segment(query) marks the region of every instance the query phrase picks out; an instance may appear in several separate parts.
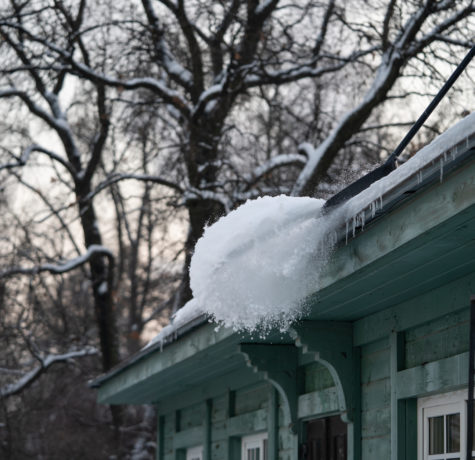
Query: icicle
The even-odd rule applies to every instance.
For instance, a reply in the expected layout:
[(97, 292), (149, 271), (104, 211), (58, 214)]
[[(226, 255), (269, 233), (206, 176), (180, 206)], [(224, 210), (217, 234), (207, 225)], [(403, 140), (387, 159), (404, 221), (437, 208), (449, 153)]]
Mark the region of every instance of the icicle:
[(357, 216), (355, 216), (352, 221), (352, 233), (353, 237), (355, 237), (356, 229), (356, 222)]
[(345, 231), (346, 239), (345, 243), (347, 246), (348, 242), (348, 238), (349, 226), (349, 221), (346, 221), (346, 233)]
[(361, 214), (361, 228), (363, 232), (365, 225), (365, 221), (366, 215), (364, 209)]
[(440, 181), (442, 184), (443, 180), (443, 176), (444, 172), (443, 167), (443, 161), (441, 158), (439, 167), (440, 171)]
[(383, 208), (383, 199), (381, 194), (379, 197), (379, 205), (380, 205), (379, 209), (382, 210)]
[(419, 185), (422, 183), (422, 171), (418, 171), (417, 176), (417, 181)]

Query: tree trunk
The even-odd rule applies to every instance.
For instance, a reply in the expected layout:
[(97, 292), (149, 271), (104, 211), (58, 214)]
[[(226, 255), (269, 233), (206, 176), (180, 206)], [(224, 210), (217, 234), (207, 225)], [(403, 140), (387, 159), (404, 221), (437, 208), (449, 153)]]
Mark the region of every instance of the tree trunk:
[[(107, 371), (119, 362), (119, 353), (113, 297), (113, 262), (110, 258), (107, 262), (105, 255), (94, 255), (90, 260), (90, 266), (96, 321), (99, 332), (103, 371)], [(84, 238), (86, 249), (92, 245), (102, 245), (102, 239), (98, 227), (95, 210), (93, 204), (90, 200), (80, 198), (78, 201), (82, 227), (84, 234)], [(77, 196), (82, 197), (86, 197), (89, 192), (89, 187), (85, 187), (77, 192)]]

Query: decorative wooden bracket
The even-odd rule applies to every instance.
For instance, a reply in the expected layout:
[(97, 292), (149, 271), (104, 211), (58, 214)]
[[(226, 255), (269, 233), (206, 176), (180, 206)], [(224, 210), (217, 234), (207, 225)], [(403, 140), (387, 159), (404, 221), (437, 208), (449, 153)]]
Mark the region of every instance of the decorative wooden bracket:
[(337, 388), (339, 405), (342, 419), (348, 423), (354, 421), (354, 410), (358, 407), (356, 398), (359, 393), (359, 375), (358, 364), (353, 347), (353, 333), (352, 324), (348, 322), (330, 321), (303, 321), (292, 327), (291, 334), (295, 341), (296, 346), (302, 348), (302, 353), (312, 355), (313, 359), (325, 365), (331, 374)]
[(285, 405), (288, 410), (291, 422), (290, 427), (293, 433), (297, 435), (298, 421), (298, 402), (297, 379), (298, 355), (298, 349), (292, 345), (249, 344), (240, 344), (240, 351), (245, 357), (247, 365), (257, 372), (262, 373), (263, 378), (271, 383), (278, 391), (285, 402)]

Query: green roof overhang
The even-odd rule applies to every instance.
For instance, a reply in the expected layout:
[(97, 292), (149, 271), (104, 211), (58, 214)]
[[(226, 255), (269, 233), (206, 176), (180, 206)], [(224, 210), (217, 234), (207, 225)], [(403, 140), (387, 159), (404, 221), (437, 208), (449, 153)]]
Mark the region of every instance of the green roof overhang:
[[(409, 200), (401, 201), (383, 216), (367, 226), (353, 238), (337, 247), (322, 276), (320, 290), (308, 299), (309, 305), (307, 320), (353, 321), (386, 309), (454, 280), (475, 272), (475, 154), (473, 149), (462, 165), (454, 169), (441, 181), (436, 181), (412, 194)], [(289, 335), (276, 332), (264, 338), (256, 338), (224, 328), (216, 330), (214, 325), (204, 321), (182, 334), (179, 340), (171, 341), (162, 350), (156, 346), (144, 351), (108, 374), (97, 379), (92, 385), (99, 387), (99, 401), (103, 403), (155, 403), (214, 381), (220, 381), (230, 389), (238, 374), (252, 381), (252, 369), (247, 368), (244, 357), (239, 351), (239, 344), (251, 341), (269, 343), (292, 343)]]

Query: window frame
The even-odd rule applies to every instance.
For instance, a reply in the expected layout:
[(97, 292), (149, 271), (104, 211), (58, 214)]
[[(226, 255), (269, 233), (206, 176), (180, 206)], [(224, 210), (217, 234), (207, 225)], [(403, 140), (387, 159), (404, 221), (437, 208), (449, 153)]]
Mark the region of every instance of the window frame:
[(186, 449), (186, 460), (193, 460), (196, 458), (200, 458), (198, 459), (203, 460), (203, 447), (204, 446), (200, 445), (198, 446), (190, 447)]
[(265, 443), (268, 439), (268, 435), (266, 431), (261, 433), (258, 433), (245, 436), (242, 437), (241, 442), (241, 460), (247, 460), (248, 449), (259, 448), (261, 449), (263, 458), (259, 460), (267, 460), (264, 455), (266, 452)]
[[(449, 460), (452, 458), (457, 459), (466, 457), (466, 432), (467, 412), (468, 390), (464, 389), (453, 392), (435, 395), (418, 399), (417, 404), (418, 434), (417, 438), (418, 450), (417, 460), (430, 460), (443, 458)], [(428, 417), (444, 416), (444, 451), (447, 440), (445, 416), (455, 413), (460, 413), (460, 451), (456, 453), (446, 453), (429, 455)], [(475, 457), (475, 448), (471, 455)]]

